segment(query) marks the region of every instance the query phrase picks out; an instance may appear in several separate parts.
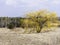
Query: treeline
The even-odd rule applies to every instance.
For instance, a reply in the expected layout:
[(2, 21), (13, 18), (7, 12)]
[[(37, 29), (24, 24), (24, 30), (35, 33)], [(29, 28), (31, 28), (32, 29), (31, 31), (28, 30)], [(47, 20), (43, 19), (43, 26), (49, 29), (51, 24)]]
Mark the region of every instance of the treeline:
[(6, 27), (10, 24), (14, 24), (15, 27), (20, 27), (21, 23), (20, 22), (21, 19), (25, 19), (21, 17), (0, 17), (0, 28)]

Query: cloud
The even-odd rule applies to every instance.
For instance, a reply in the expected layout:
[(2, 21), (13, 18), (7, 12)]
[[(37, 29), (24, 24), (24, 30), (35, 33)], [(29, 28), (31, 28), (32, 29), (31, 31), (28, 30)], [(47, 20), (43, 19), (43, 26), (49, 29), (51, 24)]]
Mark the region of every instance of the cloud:
[(52, 4), (57, 5), (59, 5), (60, 4), (60, 0), (53, 0), (52, 3)]
[(6, 2), (6, 5), (16, 5), (17, 4), (16, 0), (6, 0), (5, 4)]
[(40, 3), (42, 3), (47, 1), (49, 0), (6, 0), (5, 4), (6, 2), (6, 5), (13, 5), (14, 7), (14, 5), (18, 6), (18, 5), (22, 7), (25, 7), (23, 6), (27, 7), (26, 6), (29, 7), (34, 7), (40, 5)]
[(44, 2), (49, 0), (19, 0), (26, 3), (29, 2), (27, 3), (32, 2)]
[(41, 5), (39, 4), (47, 1), (49, 0), (21, 0), (22, 4), (23, 2), (25, 6), (30, 7), (35, 7), (39, 5)]

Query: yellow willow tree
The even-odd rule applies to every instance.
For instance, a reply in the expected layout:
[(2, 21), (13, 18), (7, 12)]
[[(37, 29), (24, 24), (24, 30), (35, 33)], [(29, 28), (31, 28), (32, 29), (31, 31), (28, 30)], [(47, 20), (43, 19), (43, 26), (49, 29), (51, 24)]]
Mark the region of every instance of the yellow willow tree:
[[(35, 26), (34, 24), (35, 29), (36, 27), (36, 32), (39, 33), (40, 33), (43, 28), (45, 27), (49, 28), (47, 27), (51, 27), (51, 23), (56, 22), (57, 21), (57, 17), (55, 12), (50, 12), (46, 10), (39, 10), (41, 11), (32, 12), (27, 14), (27, 17), (31, 19), (30, 20), (36, 23), (38, 25)], [(27, 24), (28, 24), (28, 23), (27, 22)]]

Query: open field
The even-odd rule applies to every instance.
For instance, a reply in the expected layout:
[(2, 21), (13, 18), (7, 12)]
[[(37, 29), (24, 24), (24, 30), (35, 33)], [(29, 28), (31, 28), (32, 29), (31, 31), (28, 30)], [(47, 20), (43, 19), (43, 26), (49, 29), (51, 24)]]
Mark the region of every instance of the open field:
[[(23, 34), (17, 33), (8, 29), (4, 28), (0, 28), (0, 45), (60, 45), (60, 28), (55, 28), (55, 30), (53, 31), (43, 33), (31, 34)], [(18, 30), (18, 32), (19, 32), (19, 31)]]

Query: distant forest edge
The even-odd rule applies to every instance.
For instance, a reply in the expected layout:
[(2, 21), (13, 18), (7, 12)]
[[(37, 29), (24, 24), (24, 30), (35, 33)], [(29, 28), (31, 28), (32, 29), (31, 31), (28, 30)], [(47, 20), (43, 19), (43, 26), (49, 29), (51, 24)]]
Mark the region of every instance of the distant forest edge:
[(21, 27), (19, 26), (20, 24), (20, 19), (24, 19), (26, 18), (18, 17), (0, 17), (0, 28), (7, 27), (9, 25), (7, 24), (11, 24), (10, 23), (15, 25), (15, 27)]
[[(9, 23), (10, 24), (11, 23), (15, 25), (15, 27), (20, 27), (21, 23), (21, 20), (27, 19), (29, 18), (17, 17), (0, 17), (0, 28), (7, 27)], [(58, 17), (59, 22), (60, 21), (60, 17)]]

